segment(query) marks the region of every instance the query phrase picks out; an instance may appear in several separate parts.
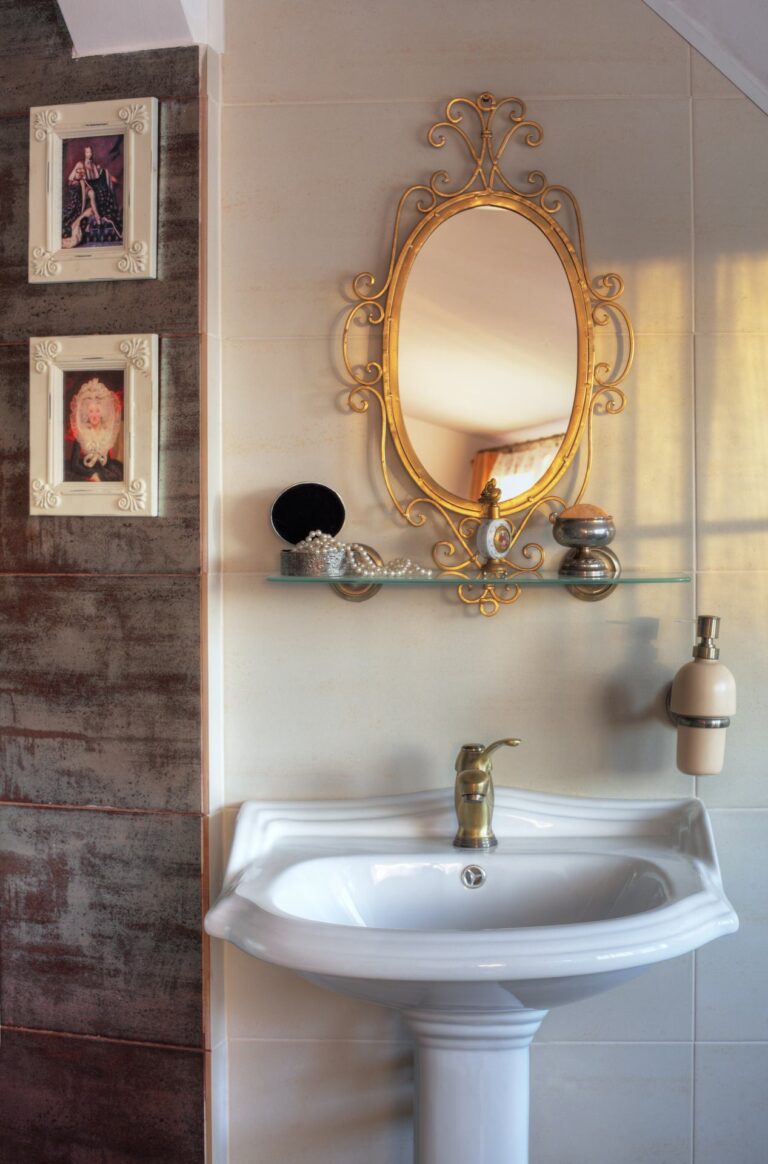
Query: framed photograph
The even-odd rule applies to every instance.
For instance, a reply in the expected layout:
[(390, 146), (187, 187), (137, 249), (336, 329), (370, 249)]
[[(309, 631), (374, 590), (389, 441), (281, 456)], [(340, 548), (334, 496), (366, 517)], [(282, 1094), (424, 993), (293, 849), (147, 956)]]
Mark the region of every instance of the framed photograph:
[(117, 516), (150, 517), (158, 514), (158, 339), (156, 335), (130, 335), (65, 337), (38, 337), (30, 339), (30, 514), (37, 516)]
[(156, 98), (140, 98), (30, 109), (29, 281), (35, 283), (156, 278), (157, 222), (157, 130), (158, 106)]

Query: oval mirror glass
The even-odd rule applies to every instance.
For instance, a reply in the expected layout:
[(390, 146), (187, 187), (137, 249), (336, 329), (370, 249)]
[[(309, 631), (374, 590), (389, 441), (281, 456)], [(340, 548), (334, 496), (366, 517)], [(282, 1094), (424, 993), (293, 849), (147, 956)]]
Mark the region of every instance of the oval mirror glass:
[(445, 219), (432, 231), (414, 257), (402, 293), (397, 342), (397, 396), (406, 438), (419, 464), (440, 490), (460, 499), (477, 500), (488, 478), (495, 476), (505, 502), (529, 493), (550, 469), (568, 432), (577, 394), (579, 343), (576, 312), (568, 274), (554, 245), (532, 220), (507, 206), (473, 206)]

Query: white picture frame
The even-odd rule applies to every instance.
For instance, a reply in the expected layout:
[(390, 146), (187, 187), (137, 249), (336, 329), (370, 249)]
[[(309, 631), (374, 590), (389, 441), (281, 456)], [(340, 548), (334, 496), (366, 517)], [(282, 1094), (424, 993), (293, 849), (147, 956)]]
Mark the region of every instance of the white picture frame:
[(152, 517), (158, 515), (158, 335), (145, 334), (101, 336), (31, 337), (30, 342), (30, 516), (87, 516)]
[(150, 97), (30, 108), (29, 283), (45, 283), (156, 278), (157, 271), (157, 203), (158, 99)]

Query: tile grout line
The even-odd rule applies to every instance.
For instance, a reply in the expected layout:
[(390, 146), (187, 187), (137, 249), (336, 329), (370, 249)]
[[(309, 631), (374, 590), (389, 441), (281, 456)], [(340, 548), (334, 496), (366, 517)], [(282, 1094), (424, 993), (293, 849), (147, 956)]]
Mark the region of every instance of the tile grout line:
[(695, 1036), (696, 1021), (695, 1000), (696, 960), (696, 953), (694, 950), (694, 1013), (693, 1017), (694, 1027), (694, 1039), (691, 1044), (691, 1164), (695, 1164), (696, 1119), (697, 1113), (697, 1065), (698, 1051)]
[(145, 1040), (131, 1039), (77, 1032), (60, 1031), (25, 1026), (7, 1023), (1, 1023), (0, 1032), (25, 1035), (36, 1037), (49, 1037), (87, 1041), (103, 1044), (138, 1047), (159, 1050), (165, 1050), (185, 1053), (202, 1054), (208, 1053), (207, 1048), (179, 1044), (155, 1042)]
[[(264, 579), (277, 578), (281, 583), (283, 578), (287, 576), (277, 574), (276, 569), (225, 570), (221, 572), (221, 577), (225, 579), (258, 578)], [(768, 570), (706, 570), (696, 571), (694, 567), (683, 566), (679, 572), (702, 575), (732, 576), (747, 575), (751, 578), (768, 574)], [(319, 588), (324, 584), (322, 581), (304, 583), (294, 582), (288, 583), (296, 587), (309, 584)], [(657, 537), (657, 530), (648, 529), (647, 537)], [(324, 582), (330, 586), (335, 580), (330, 574)], [(32, 577), (48, 577), (51, 575), (32, 575)], [(71, 577), (80, 575), (61, 575), (61, 577)], [(92, 577), (101, 577), (101, 575), (88, 575)], [(649, 584), (641, 581), (638, 585)], [(680, 585), (684, 583), (669, 583), (675, 585)], [(676, 573), (670, 569), (669, 574)], [(404, 588), (406, 584), (399, 584)]]
[[(223, 346), (239, 344), (278, 344), (287, 343), (328, 344), (329, 339), (338, 338), (332, 333), (283, 334), (252, 334), (244, 333), (222, 334), (216, 337)], [(634, 332), (636, 339), (648, 338), (665, 339), (688, 337), (694, 334), (692, 328), (682, 328), (678, 330), (644, 330)], [(700, 331), (701, 335), (710, 337), (729, 336), (766, 337), (768, 333), (766, 329), (710, 329)], [(6, 341), (8, 346), (21, 344), (26, 341)], [(196, 333), (173, 333), (180, 335), (191, 335)]]
[(690, 1133), (689, 1156), (690, 1164), (695, 1164), (695, 1102), (696, 1084), (695, 1067), (696, 1057), (695, 1044), (691, 1043), (690, 1060), (691, 1081), (690, 1104)]
[[(691, 270), (690, 291), (691, 345), (692, 368), (691, 401), (692, 501), (692, 552), (693, 562), (692, 595), (694, 627), (698, 609), (699, 573), (699, 537), (698, 454), (697, 409), (696, 290), (696, 243), (694, 133), (693, 76), (693, 53), (690, 45), (688, 51), (689, 75), (689, 180), (690, 243), (690, 266)], [(699, 777), (694, 775), (693, 785), (695, 797), (699, 795)], [(692, 1078), (691, 1118), (693, 1122), (693, 1083)], [(695, 957), (693, 964), (694, 988), (695, 986)], [(692, 1015), (692, 1023), (695, 1023), (695, 1011)]]
[[(177, 96), (173, 95), (157, 95), (157, 100), (160, 105), (180, 104), (191, 105), (200, 100), (200, 91), (196, 93), (182, 94)], [(0, 121), (23, 120), (29, 119), (29, 106), (17, 111), (12, 110), (4, 112), (0, 112)], [(47, 102), (48, 105), (57, 104), (54, 102)], [(74, 62), (80, 58), (71, 58)]]
[[(155, 333), (160, 340), (171, 339), (202, 339), (205, 333), (198, 331), (159, 331)], [(28, 349), (30, 340), (28, 336), (20, 339), (14, 339), (0, 340), (0, 348), (21, 347)]]
[(768, 804), (756, 805), (729, 806), (725, 805), (722, 806), (709, 804), (707, 807), (707, 813), (745, 813), (768, 812)]
[[(694, 137), (693, 50), (689, 43), (688, 47), (689, 119), (689, 201), (690, 223), (690, 303), (692, 372), (690, 392), (692, 421), (691, 429), (692, 477), (692, 558), (693, 562), (692, 593), (693, 616), (695, 620), (698, 606), (699, 569), (698, 518), (698, 469), (696, 312), (696, 246)], [(690, 1164), (694, 1164), (695, 1114), (695, 1098), (696, 1086), (695, 1063), (696, 995), (696, 952), (691, 960), (691, 987), (690, 1116), (690, 1137), (689, 1152)], [(694, 796), (699, 794), (699, 778), (694, 776)]]
[[(407, 106), (434, 106), (434, 97), (426, 96), (409, 98), (390, 96), (378, 98), (363, 98), (353, 99), (338, 97), (285, 100), (264, 98), (256, 101), (229, 101), (223, 98), (220, 102), (222, 113), (226, 110), (268, 109), (318, 107), (380, 106), (384, 105)], [(524, 99), (529, 111), (534, 104), (544, 104), (582, 102), (629, 102), (646, 101), (683, 103), (691, 99), (691, 92), (618, 94), (597, 93), (585, 94), (543, 94), (527, 93)], [(746, 95), (738, 93), (725, 95), (717, 94), (696, 96), (695, 100), (716, 101), (748, 101)]]
[(29, 802), (0, 798), (0, 810), (4, 808), (18, 808), (36, 810), (107, 813), (116, 815), (179, 817), (190, 819), (203, 818), (204, 812), (196, 810), (145, 808), (130, 808), (126, 807), (59, 803)]
[(87, 572), (79, 571), (46, 571), (0, 570), (0, 578), (57, 579), (65, 579), (84, 578), (89, 579), (130, 578), (179, 579), (201, 579), (201, 572), (197, 569), (193, 571), (182, 571), (170, 573), (164, 571), (152, 572), (120, 571)]
[[(230, 1044), (240, 1043), (245, 1044), (278, 1043), (292, 1045), (315, 1044), (367, 1044), (399, 1046), (405, 1044), (411, 1045), (412, 1041), (405, 1032), (402, 1037), (389, 1039), (381, 1038), (341, 1038), (323, 1037), (285, 1038), (278, 1036), (232, 1036), (227, 1040), (221, 1040), (216, 1047), (222, 1047), (226, 1042)], [(563, 1040), (536, 1039), (531, 1046), (536, 1048), (547, 1047), (615, 1046), (620, 1047), (693, 1047), (693, 1041), (688, 1039), (678, 1040), (603, 1039)], [(755, 1046), (768, 1047), (768, 1040), (701, 1040), (699, 1046)]]
[[(692, 544), (694, 572), (692, 581), (695, 619), (697, 613), (700, 581), (700, 554), (699, 521), (700, 516), (699, 473), (698, 388), (697, 295), (696, 199), (695, 180), (696, 171), (695, 138), (696, 110), (693, 93), (693, 48), (689, 44), (689, 60), (691, 93), (689, 119), (690, 146), (689, 153), (690, 182), (691, 250), (691, 278), (692, 370), (692, 397), (693, 507), (693, 533)], [(697, 1082), (696, 1071), (697, 995), (697, 951), (694, 950), (691, 965), (691, 1054), (690, 1059), (691, 1081), (690, 1112), (690, 1162), (695, 1164), (696, 1115)], [(694, 792), (698, 798), (700, 777), (696, 776), (694, 780)]]

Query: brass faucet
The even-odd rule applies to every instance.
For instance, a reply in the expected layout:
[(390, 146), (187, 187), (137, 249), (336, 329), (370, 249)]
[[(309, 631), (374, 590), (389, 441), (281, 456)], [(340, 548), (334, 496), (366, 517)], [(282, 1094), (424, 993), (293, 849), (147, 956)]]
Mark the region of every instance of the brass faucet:
[(467, 744), (461, 748), (456, 759), (455, 802), (456, 813), (459, 827), (453, 842), (456, 847), (480, 849), (490, 849), (498, 844), (492, 829), (494, 798), (491, 755), (495, 750), (504, 745), (512, 747), (520, 745), (521, 739), (512, 738), (498, 740), (486, 747), (476, 744)]

